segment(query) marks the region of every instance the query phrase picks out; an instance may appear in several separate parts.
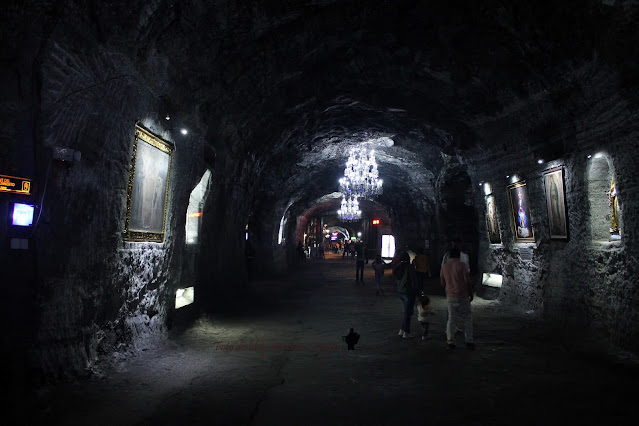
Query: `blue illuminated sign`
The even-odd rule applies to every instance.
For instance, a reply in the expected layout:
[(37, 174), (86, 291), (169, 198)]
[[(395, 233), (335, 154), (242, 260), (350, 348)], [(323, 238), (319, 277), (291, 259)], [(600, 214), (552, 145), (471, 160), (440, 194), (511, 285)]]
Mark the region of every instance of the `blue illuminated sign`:
[(33, 222), (34, 210), (34, 205), (25, 204), (21, 203), (15, 203), (14, 206), (12, 220), (12, 224), (15, 226), (31, 226)]

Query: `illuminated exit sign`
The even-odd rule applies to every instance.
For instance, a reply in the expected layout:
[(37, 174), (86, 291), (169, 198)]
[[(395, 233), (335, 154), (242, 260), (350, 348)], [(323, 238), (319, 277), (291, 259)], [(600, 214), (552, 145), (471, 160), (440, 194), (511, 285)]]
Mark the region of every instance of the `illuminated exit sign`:
[(372, 219), (372, 224), (374, 225), (378, 225), (380, 224), (380, 220), (378, 219), (374, 219), (373, 221)]
[(6, 192), (23, 194), (27, 195), (31, 195), (31, 180), (29, 179), (10, 176), (0, 175), (0, 192)]

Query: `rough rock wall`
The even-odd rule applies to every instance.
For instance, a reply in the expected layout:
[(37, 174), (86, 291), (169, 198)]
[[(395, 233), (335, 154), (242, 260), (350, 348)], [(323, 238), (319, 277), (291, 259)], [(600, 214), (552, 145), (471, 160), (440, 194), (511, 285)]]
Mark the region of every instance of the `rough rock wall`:
[[(42, 373), (44, 379), (76, 375), (94, 369), (100, 357), (130, 350), (142, 350), (162, 339), (166, 331), (166, 318), (172, 308), (176, 289), (181, 286), (181, 264), (187, 255), (184, 250), (184, 227), (189, 195), (205, 168), (200, 162), (197, 137), (181, 137), (171, 123), (163, 120), (165, 105), (154, 93), (153, 86), (138, 71), (140, 64), (134, 62), (124, 50), (100, 44), (81, 24), (72, 29), (62, 24), (34, 51), (34, 86), (38, 93), (24, 102), (36, 111), (35, 135), (38, 183), (37, 205), (42, 197), (41, 216), (31, 241), (33, 256), (26, 267), (34, 269), (34, 276), (28, 301), (34, 305), (24, 310), (35, 315), (34, 323), (24, 325), (23, 335), (29, 336), (34, 370)], [(122, 238), (125, 223), (127, 191), (135, 125), (138, 121), (176, 146), (171, 165), (164, 243), (125, 242)], [(81, 162), (72, 165), (51, 160), (54, 147), (70, 148), (82, 153)]]
[[(538, 311), (562, 326), (586, 326), (597, 331), (604, 331), (612, 342), (639, 353), (639, 280), (637, 276), (638, 258), (636, 254), (637, 212), (639, 208), (635, 194), (639, 183), (637, 158), (639, 134), (634, 124), (638, 117), (636, 110), (620, 97), (612, 95), (607, 99), (583, 97), (584, 104), (592, 103), (582, 114), (573, 113), (570, 118), (563, 117), (561, 129), (572, 128), (573, 132), (547, 135), (552, 142), (564, 145), (564, 152), (537, 165), (535, 148), (520, 144), (531, 135), (523, 128), (518, 128), (520, 142), (515, 135), (508, 138), (510, 151), (490, 160), (484, 156), (482, 165), (475, 165), (475, 180), (489, 182), (492, 186), (499, 222), (502, 244), (489, 245), (485, 215), (484, 193), (478, 185), (476, 202), (480, 209), (479, 221), (480, 241), (480, 272), (494, 272), (503, 274), (503, 285), (500, 292), (500, 301), (521, 309)], [(555, 166), (564, 166), (568, 230), (569, 238), (565, 240), (550, 239), (549, 218), (546, 204), (543, 172)], [(513, 223), (507, 190), (509, 182), (505, 175), (516, 175), (527, 183), (530, 201), (530, 216), (535, 235), (535, 243), (514, 244)], [(613, 176), (617, 185), (622, 240), (608, 241), (611, 211), (606, 193), (610, 184), (609, 176)], [(532, 105), (540, 122), (555, 120), (547, 106)], [(532, 111), (521, 111), (523, 116)], [(579, 112), (581, 107), (571, 106)], [(601, 113), (608, 117), (602, 120)]]

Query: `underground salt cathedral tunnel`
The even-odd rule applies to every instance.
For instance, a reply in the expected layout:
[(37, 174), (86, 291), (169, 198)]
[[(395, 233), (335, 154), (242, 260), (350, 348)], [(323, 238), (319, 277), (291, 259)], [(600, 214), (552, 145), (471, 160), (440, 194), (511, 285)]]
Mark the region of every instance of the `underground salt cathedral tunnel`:
[[(2, 354), (17, 424), (176, 424), (180, 418), (194, 424), (308, 424), (347, 423), (392, 424), (426, 415), (446, 424), (487, 424), (538, 423), (537, 416), (521, 420), (521, 412), (543, 405), (573, 419), (606, 419), (586, 409), (596, 403), (623, 418), (633, 404), (618, 390), (636, 383), (639, 350), (637, 214), (639, 116), (638, 7), (635, 1), (535, 2), (333, 1), (133, 2), (50, 1), (14, 2), (2, 6), (3, 131), (0, 135), (0, 202), (2, 253)], [(468, 258), (476, 350), (447, 350), (447, 300), (441, 282), (442, 259), (455, 239)], [(429, 295), (432, 316), (429, 340), (398, 338), (403, 310), (392, 272), (392, 258), (404, 252), (429, 258), (424, 292)], [(359, 242), (364, 245), (364, 280), (355, 280), (356, 262), (348, 251)], [(377, 290), (372, 263), (379, 254), (386, 268)], [(348, 350), (342, 338), (352, 327), (361, 337), (354, 350)], [(477, 390), (460, 408), (446, 396)], [(585, 391), (593, 384), (607, 395), (601, 400)], [(411, 317), (414, 331), (420, 328), (416, 313)]]

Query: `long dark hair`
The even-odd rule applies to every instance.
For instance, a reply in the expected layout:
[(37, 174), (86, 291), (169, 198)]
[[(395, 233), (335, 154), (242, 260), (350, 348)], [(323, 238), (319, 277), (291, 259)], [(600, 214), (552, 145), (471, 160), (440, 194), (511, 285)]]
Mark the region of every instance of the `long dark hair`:
[(393, 274), (395, 278), (399, 280), (402, 279), (409, 265), (410, 261), (410, 256), (407, 252), (403, 252), (400, 256), (400, 264), (394, 269)]

